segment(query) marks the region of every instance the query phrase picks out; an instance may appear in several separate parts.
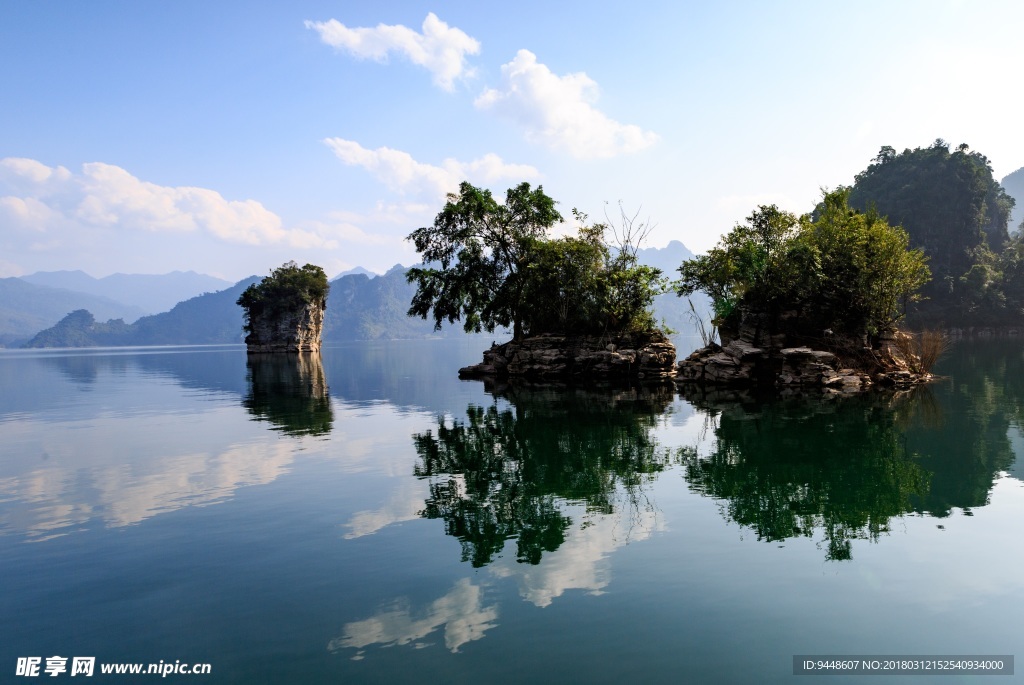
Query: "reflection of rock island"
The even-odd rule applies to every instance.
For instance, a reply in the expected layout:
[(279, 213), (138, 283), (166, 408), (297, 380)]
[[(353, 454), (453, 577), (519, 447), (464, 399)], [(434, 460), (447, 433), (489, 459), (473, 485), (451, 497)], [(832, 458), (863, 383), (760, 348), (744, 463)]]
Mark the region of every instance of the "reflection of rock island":
[(851, 559), (853, 539), (875, 540), (889, 529), (890, 521), (916, 509), (928, 496), (931, 474), (920, 466), (915, 455), (908, 451), (901, 423), (922, 399), (908, 395), (886, 398), (864, 395), (827, 401), (813, 396), (773, 402), (748, 402), (749, 395), (720, 393), (715, 400), (706, 400), (698, 407), (708, 412), (714, 428), (714, 439), (708, 454), (699, 454), (695, 447), (681, 450), (686, 479), (695, 491), (724, 501), (727, 518), (754, 531), (760, 541), (778, 541), (793, 537), (823, 535), (827, 560)]
[(276, 428), (290, 435), (323, 435), (332, 431), (333, 415), (322, 363), (319, 354), (299, 354), (295, 355), (249, 355), (247, 360), (249, 392), (243, 400), (243, 405), (257, 419), (270, 421)]
[(635, 499), (645, 482), (667, 465), (669, 454), (660, 448), (650, 432), (673, 399), (672, 389), (660, 386), (623, 390), (548, 390), (506, 386), (494, 396), (509, 401), (484, 407), (468, 406), (466, 421), (440, 419), (436, 429), (413, 436), (419, 459), (414, 474), (430, 480), (430, 493), (421, 516), (445, 520), (446, 532), (462, 542), (463, 558), (478, 567), (490, 563), (510, 539), (517, 542), (516, 560), (537, 565), (544, 553), (556, 550), (565, 540), (571, 520), (563, 511), (566, 501), (583, 504), (588, 512), (607, 515), (616, 511), (620, 488)]

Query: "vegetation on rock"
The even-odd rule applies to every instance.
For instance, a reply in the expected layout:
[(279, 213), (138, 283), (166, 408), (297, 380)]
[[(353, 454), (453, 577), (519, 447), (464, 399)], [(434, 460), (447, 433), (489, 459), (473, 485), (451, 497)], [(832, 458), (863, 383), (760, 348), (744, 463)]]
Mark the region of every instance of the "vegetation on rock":
[(258, 283), (251, 284), (239, 297), (236, 303), (244, 309), (244, 330), (249, 334), (253, 333), (255, 322), (261, 320), (274, 320), (304, 308), (309, 305), (314, 305), (323, 310), (326, 306), (326, 300), (329, 288), (327, 277), (322, 268), (308, 263), (300, 268), (293, 260), (272, 271), (271, 275)]
[(891, 329), (903, 315), (905, 304), (915, 299), (918, 290), (930, 276), (923, 252), (908, 248), (908, 236), (901, 228), (892, 226), (876, 212), (863, 213), (850, 208), (848, 188), (826, 193), (815, 216), (798, 217), (775, 206), (759, 206), (744, 223), (738, 225), (707, 253), (685, 262), (680, 268), (681, 278), (676, 285), (680, 297), (702, 291), (711, 296), (717, 325), (737, 330), (742, 312), (755, 312), (765, 318), (773, 332), (805, 333), (821, 336), (825, 330), (854, 339)]
[[(546, 333), (586, 334), (607, 332), (648, 331), (657, 328), (650, 310), (653, 299), (665, 286), (659, 269), (638, 264), (638, 242), (648, 228), (625, 216), (620, 231), (604, 223), (586, 225), (587, 215), (572, 211), (580, 224), (577, 236), (552, 239), (546, 232), (562, 219), (552, 198), (525, 182), (508, 190), (504, 204), (499, 204), (490, 192), (463, 182), (458, 194), (451, 194), (432, 226), (419, 228), (409, 236), (426, 265), (409, 270), (407, 278), (418, 285), (408, 314), (433, 319), (438, 330), (444, 321), (461, 321), (467, 333), (512, 327), (514, 339)], [(619, 239), (618, 249), (613, 252), (605, 243), (605, 234), (612, 229)]]

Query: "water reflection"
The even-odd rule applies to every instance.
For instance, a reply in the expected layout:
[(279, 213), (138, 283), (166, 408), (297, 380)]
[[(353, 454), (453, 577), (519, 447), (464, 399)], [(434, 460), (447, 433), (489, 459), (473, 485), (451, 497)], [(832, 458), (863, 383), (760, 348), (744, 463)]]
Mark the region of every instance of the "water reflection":
[(816, 396), (773, 400), (747, 405), (745, 396), (723, 394), (693, 401), (705, 412), (712, 437), (709, 450), (696, 446), (680, 449), (685, 478), (693, 491), (722, 500), (727, 518), (754, 531), (758, 539), (771, 542), (799, 536), (813, 537), (821, 531), (828, 560), (849, 560), (852, 556), (852, 539), (877, 540), (880, 535), (889, 531), (890, 521), (914, 509), (914, 501), (928, 495), (930, 475), (907, 449), (899, 418), (916, 402), (913, 396), (872, 395), (829, 400)]
[[(468, 642), (482, 638), (488, 629), (495, 627), (499, 609), (496, 604), (484, 605), (484, 587), (464, 578), (459, 580), (449, 592), (431, 603), (421, 611), (417, 611), (406, 601), (397, 601), (370, 618), (346, 624), (344, 635), (331, 641), (327, 647), (331, 652), (351, 647), (360, 650), (375, 644), (385, 646), (413, 644), (418, 648), (430, 645), (421, 641), (438, 629), (443, 629), (445, 647), (453, 652), (458, 652), (460, 647)], [(362, 656), (361, 652), (356, 653), (356, 660)]]
[(516, 540), (516, 561), (534, 564), (563, 544), (572, 521), (563, 511), (562, 501), (581, 502), (589, 513), (611, 514), (616, 510), (618, 489), (623, 487), (637, 511), (650, 504), (644, 501), (643, 483), (669, 465), (669, 450), (660, 447), (650, 432), (673, 399), (672, 388), (656, 387), (611, 391), (518, 388), (507, 386), (493, 392), (496, 402), (488, 407), (468, 406), (465, 421), (440, 418), (435, 429), (412, 436), (419, 459), (414, 471), (417, 477), (429, 479), (429, 494), (421, 514), (425, 518), (444, 519), (446, 532), (462, 543), (462, 559), (479, 568), (491, 562), (504, 548), (507, 540)]
[(248, 393), (243, 400), (243, 406), (258, 420), (266, 420), (272, 423), (276, 429), (290, 435), (325, 435), (331, 432), (333, 421), (333, 414), (322, 362), (319, 354), (274, 354), (270, 355), (249, 355), (247, 362)]
[(943, 418), (941, 422), (911, 421), (906, 426), (907, 446), (916, 454), (921, 465), (934, 474), (927, 497), (917, 505), (919, 511), (940, 517), (949, 515), (953, 509), (968, 510), (987, 505), (994, 480), (999, 474), (1021, 468), (1016, 462), (1014, 438), (1024, 424), (1024, 344), (1018, 339), (978, 341), (962, 341), (937, 369), (948, 378), (933, 389), (936, 401)]

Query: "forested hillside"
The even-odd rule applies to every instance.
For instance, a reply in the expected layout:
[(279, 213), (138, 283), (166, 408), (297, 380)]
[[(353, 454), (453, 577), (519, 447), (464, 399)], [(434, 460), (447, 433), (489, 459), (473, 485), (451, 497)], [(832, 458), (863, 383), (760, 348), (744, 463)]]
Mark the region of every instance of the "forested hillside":
[(941, 138), (926, 148), (907, 149), (898, 155), (892, 147), (884, 146), (868, 168), (856, 176), (850, 197), (850, 205), (862, 211), (876, 211), (895, 225), (902, 225), (909, 235), (911, 247), (923, 249), (933, 278), (922, 290), (923, 299), (908, 311), (908, 322), (915, 327), (944, 327), (1018, 325), (1024, 321), (1024, 248), (1019, 233), (1011, 235), (1008, 224), (1015, 200), (994, 180), (988, 158), (962, 144), (952, 151)]

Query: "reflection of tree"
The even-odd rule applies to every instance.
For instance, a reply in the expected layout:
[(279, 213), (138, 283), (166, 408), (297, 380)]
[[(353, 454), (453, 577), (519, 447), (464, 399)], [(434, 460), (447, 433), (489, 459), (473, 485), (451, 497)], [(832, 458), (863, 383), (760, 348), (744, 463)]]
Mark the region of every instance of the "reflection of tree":
[(961, 340), (936, 369), (949, 378), (935, 385), (933, 392), (938, 409), (945, 420), (936, 424), (920, 421), (910, 422), (907, 427), (907, 445), (919, 458), (919, 463), (934, 474), (928, 495), (919, 503), (918, 510), (945, 517), (953, 508), (968, 509), (986, 505), (995, 475), (1010, 468), (1015, 458), (1009, 435), (1011, 426), (1024, 429), (1024, 356), (1020, 339), (983, 340)]
[(755, 531), (759, 540), (776, 541), (799, 536), (812, 537), (819, 528), (825, 536), (828, 560), (850, 559), (852, 539), (875, 539), (888, 530), (890, 520), (914, 509), (913, 498), (927, 495), (929, 476), (908, 453), (898, 423), (897, 403), (914, 401), (909, 398), (862, 396), (827, 401), (819, 397), (765, 402), (748, 411), (737, 402), (702, 401), (714, 425), (714, 441), (710, 454), (700, 456), (694, 447), (681, 450), (685, 478), (696, 492), (724, 500), (726, 514), (730, 519)]
[(269, 420), (278, 429), (290, 435), (324, 435), (332, 430), (333, 416), (322, 364), (319, 354), (302, 354), (296, 355), (276, 354), (272, 355), (250, 355), (247, 361), (249, 390), (242, 404), (257, 420)]
[(517, 561), (538, 564), (543, 553), (556, 550), (564, 541), (571, 520), (561, 512), (560, 501), (567, 500), (584, 504), (590, 512), (611, 513), (616, 509), (616, 489), (622, 485), (630, 494), (631, 506), (640, 506), (642, 484), (667, 465), (668, 457), (649, 433), (672, 399), (671, 388), (618, 391), (503, 389), (493, 394), (509, 401), (485, 407), (468, 406), (466, 421), (439, 419), (437, 429), (413, 436), (419, 459), (414, 474), (430, 479), (430, 494), (421, 516), (445, 519), (447, 533), (461, 540), (464, 558), (477, 567), (488, 564), (511, 538), (517, 541)]

